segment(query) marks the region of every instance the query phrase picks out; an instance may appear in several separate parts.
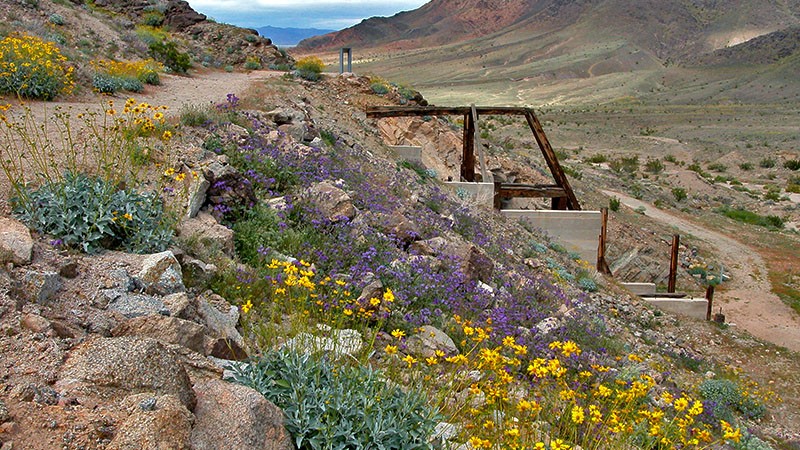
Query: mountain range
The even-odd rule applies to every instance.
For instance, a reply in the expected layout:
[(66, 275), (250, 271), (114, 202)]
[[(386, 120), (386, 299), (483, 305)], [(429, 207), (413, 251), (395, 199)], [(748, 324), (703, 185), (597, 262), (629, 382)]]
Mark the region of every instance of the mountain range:
[(297, 44), (301, 41), (308, 38), (319, 35), (323, 35), (335, 31), (328, 29), (304, 28), (288, 28), (268, 26), (256, 28), (261, 36), (270, 38), (275, 45), (284, 46), (293, 46)]
[[(674, 98), (672, 86), (691, 87), (691, 80), (699, 78), (710, 84), (724, 82), (725, 97), (746, 98), (754, 87), (764, 87), (763, 101), (794, 100), (800, 92), (798, 49), (800, 45), (800, 0), (562, 0), (433, 0), (420, 8), (387, 18), (372, 18), (347, 29), (303, 40), (296, 48), (301, 53), (332, 51), (345, 46), (353, 48), (356, 53), (371, 55), (363, 69), (412, 83), (418, 87), (450, 88), (456, 97), (478, 90), (508, 90), (497, 99), (506, 103), (513, 102), (519, 91), (556, 83), (564, 88), (564, 80), (576, 81), (594, 79), (590, 86), (576, 86), (594, 91), (611, 89), (597, 100), (670, 91), (664, 98)], [(689, 97), (696, 100), (714, 96), (705, 89), (696, 89)], [(509, 82), (521, 84), (510, 89)], [(627, 85), (627, 93), (617, 89)], [(792, 85), (787, 94), (785, 83)]]

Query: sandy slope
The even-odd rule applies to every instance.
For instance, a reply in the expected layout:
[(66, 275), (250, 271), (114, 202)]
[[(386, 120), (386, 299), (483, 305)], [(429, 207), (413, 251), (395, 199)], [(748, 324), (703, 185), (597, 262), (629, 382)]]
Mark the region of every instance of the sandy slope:
[(653, 219), (675, 227), (680, 233), (690, 234), (696, 238), (705, 241), (716, 249), (719, 260), (725, 263), (725, 268), (733, 278), (714, 294), (715, 306), (722, 306), (727, 319), (761, 339), (800, 352), (800, 316), (785, 304), (772, 291), (767, 275), (767, 268), (763, 259), (755, 249), (738, 240), (702, 226), (672, 212), (659, 209), (650, 204), (617, 192), (603, 191), (606, 195), (619, 198), (623, 204), (631, 208), (645, 208), (645, 215)]

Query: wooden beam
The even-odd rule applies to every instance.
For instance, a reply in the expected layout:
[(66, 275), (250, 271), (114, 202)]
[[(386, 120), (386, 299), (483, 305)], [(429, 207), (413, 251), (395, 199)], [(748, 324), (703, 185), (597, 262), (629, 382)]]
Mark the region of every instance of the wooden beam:
[(671, 251), (670, 267), (669, 272), (667, 293), (674, 293), (676, 290), (676, 282), (678, 266), (680, 235), (676, 234), (673, 237)]
[(566, 200), (558, 199), (553, 199), (552, 209), (563, 209), (580, 210), (581, 208), (565, 174), (559, 163), (556, 155), (549, 142), (539, 121), (536, 117), (532, 110), (528, 110), (525, 117), (531, 129), (552, 174), (557, 184), (567, 192), (567, 196)]
[(490, 178), (490, 173), (487, 169), (486, 160), (480, 139), (479, 126), (478, 121), (479, 117), (475, 105), (471, 104), (471, 115), (473, 116), (475, 127), (473, 137), (473, 142), (474, 148), (473, 155), (477, 152), (478, 155), (482, 182), (493, 182), (493, 177)]
[[(404, 117), (413, 116), (433, 116), (464, 115), (471, 114), (472, 107), (444, 107), (428, 106), (424, 107), (418, 106), (373, 106), (366, 108), (366, 114), (368, 118)], [(474, 108), (479, 115), (524, 115), (530, 111), (530, 108), (518, 107), (481, 107), (479, 106)]]
[(523, 185), (509, 186), (501, 183), (500, 190), (500, 196), (514, 198), (512, 197), (535, 198), (564, 198), (568, 196), (564, 189), (557, 186), (542, 185), (540, 186), (531, 185), (527, 186)]

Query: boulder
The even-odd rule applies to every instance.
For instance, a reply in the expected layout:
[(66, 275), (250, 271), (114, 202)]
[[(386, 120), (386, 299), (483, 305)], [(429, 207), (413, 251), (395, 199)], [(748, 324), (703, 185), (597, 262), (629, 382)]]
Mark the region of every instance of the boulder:
[(42, 305), (48, 304), (59, 290), (63, 287), (63, 279), (55, 272), (45, 272), (31, 271), (26, 273), (17, 289), (26, 296), (29, 300)]
[(186, 175), (187, 185), (187, 204), (186, 217), (190, 219), (196, 216), (206, 200), (206, 194), (210, 184), (208, 180), (201, 174), (194, 175), (190, 173)]
[(191, 431), (194, 417), (176, 395), (165, 395), (155, 396), (150, 393), (130, 395), (123, 402), (130, 414), (118, 427), (112, 440), (106, 448), (110, 450), (187, 450), (191, 448), (190, 441)]
[(200, 323), (202, 320), (198, 314), (196, 304), (185, 292), (178, 293), (172, 294), (163, 298), (163, 303), (170, 313), (169, 315), (182, 319)]
[(206, 194), (206, 204), (217, 219), (224, 219), (232, 210), (252, 208), (256, 204), (257, 200), (250, 180), (230, 166), (217, 161), (205, 167), (204, 175), (210, 184)]
[(28, 314), (23, 314), (23, 315), (20, 321), (20, 325), (25, 328), (35, 333), (45, 333), (51, 329), (51, 323), (45, 318), (39, 315), (30, 313)]
[(179, 263), (171, 251), (166, 251), (150, 255), (144, 259), (141, 270), (136, 278), (148, 294), (155, 295), (167, 295), (185, 291), (185, 287), (182, 280), (182, 271)]
[(164, 13), (164, 24), (176, 31), (183, 31), (191, 26), (206, 20), (206, 16), (195, 11), (191, 7), (186, 1), (180, 0), (174, 0), (167, 3), (167, 7)]
[(189, 377), (173, 352), (154, 339), (124, 336), (112, 338), (93, 337), (74, 348), (70, 353), (62, 368), (55, 386), (63, 397), (76, 397), (80, 403), (90, 407), (98, 404), (104, 400), (123, 398), (131, 394), (147, 392), (163, 395), (175, 395), (187, 409), (192, 410), (195, 404), (195, 397)]
[(220, 224), (214, 216), (205, 212), (199, 212), (195, 217), (182, 221), (179, 226), (179, 235), (183, 238), (194, 238), (198, 240), (200, 244), (207, 246), (212, 245), (219, 246), (224, 253), (232, 258), (235, 254), (234, 239), (234, 231)]
[(117, 312), (128, 318), (151, 315), (170, 315), (170, 311), (161, 300), (152, 296), (141, 294), (130, 293), (120, 289), (108, 289), (101, 291), (101, 296), (105, 298), (107, 304), (106, 309)]
[(356, 210), (349, 195), (341, 189), (326, 181), (314, 184), (307, 192), (306, 196), (323, 216), (332, 222), (339, 222), (345, 220), (352, 220), (356, 215)]
[(453, 355), (459, 352), (453, 340), (443, 331), (429, 325), (425, 325), (419, 329), (419, 332), (409, 337), (406, 342), (409, 352), (420, 357), (426, 358), (435, 356), (437, 350), (444, 352), (447, 355)]
[(420, 231), (414, 222), (405, 217), (402, 213), (396, 211), (382, 219), (378, 227), (383, 233), (393, 238), (404, 248), (408, 247), (411, 243), (420, 239)]
[(284, 419), (282, 411), (256, 391), (249, 387), (220, 380), (211, 380), (196, 385), (197, 406), (194, 410), (196, 420), (192, 429), (190, 442), (193, 450), (213, 450), (224, 448), (243, 450), (293, 450), (293, 443), (283, 424)]
[(236, 328), (239, 320), (239, 312), (238, 308), (228, 303), (225, 299), (218, 295), (207, 292), (201, 297), (197, 299), (197, 309), (198, 315), (209, 330), (212, 337), (222, 338), (233, 342), (240, 348), (245, 348), (244, 340)]
[(494, 263), (485, 252), (478, 247), (470, 243), (461, 241), (449, 241), (441, 236), (426, 240), (413, 242), (409, 247), (409, 253), (427, 256), (436, 256), (446, 259), (450, 259), (456, 262), (458, 267), (467, 279), (474, 281), (481, 281), (486, 282), (490, 281), (494, 270)]
[(304, 121), (305, 115), (303, 111), (286, 108), (277, 108), (266, 113), (267, 117), (279, 126), (294, 123), (300, 123)]
[(116, 327), (112, 332), (112, 336), (134, 336), (152, 338), (164, 343), (181, 345), (199, 353), (204, 353), (204, 346), (205, 328), (196, 323), (178, 318), (158, 315), (150, 315), (133, 318)]
[(32, 255), (32, 251), (34, 243), (29, 230), (23, 223), (11, 218), (0, 217), (0, 262), (4, 263), (11, 262), (16, 265), (25, 265), (31, 263)]
[(225, 360), (234, 361), (245, 361), (248, 357), (248, 353), (233, 340), (222, 338), (213, 338), (206, 336), (205, 343), (205, 354), (212, 357)]
[(182, 262), (182, 270), (184, 277), (185, 284), (189, 286), (205, 285), (208, 282), (215, 276), (218, 271), (217, 265), (209, 264), (194, 258), (186, 256)]

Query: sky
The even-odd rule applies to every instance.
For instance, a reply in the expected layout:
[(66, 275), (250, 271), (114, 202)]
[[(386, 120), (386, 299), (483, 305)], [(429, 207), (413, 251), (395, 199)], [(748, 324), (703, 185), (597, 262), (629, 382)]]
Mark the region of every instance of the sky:
[(425, 4), (429, 0), (187, 0), (193, 9), (210, 17), (219, 22), (250, 28), (256, 28), (265, 26), (301, 28), (312, 28), (338, 30), (354, 25), (369, 17), (380, 16), (391, 16), (402, 11), (413, 10)]

